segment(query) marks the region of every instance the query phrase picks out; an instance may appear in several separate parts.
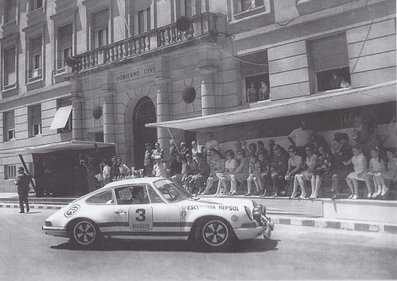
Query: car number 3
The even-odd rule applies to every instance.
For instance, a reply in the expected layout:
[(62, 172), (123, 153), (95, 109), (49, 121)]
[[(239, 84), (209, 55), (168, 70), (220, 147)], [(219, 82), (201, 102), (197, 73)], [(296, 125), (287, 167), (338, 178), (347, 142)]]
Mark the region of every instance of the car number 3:
[(146, 219), (146, 210), (144, 209), (137, 209), (136, 212), (137, 215), (138, 213), (138, 216), (136, 216), (136, 221), (145, 221)]

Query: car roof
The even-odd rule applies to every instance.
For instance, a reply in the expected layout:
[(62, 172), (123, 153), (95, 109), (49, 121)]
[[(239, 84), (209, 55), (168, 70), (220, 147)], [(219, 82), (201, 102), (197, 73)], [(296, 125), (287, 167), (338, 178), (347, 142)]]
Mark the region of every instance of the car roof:
[(161, 180), (167, 180), (166, 178), (158, 177), (145, 177), (141, 178), (135, 178), (119, 180), (112, 182), (106, 185), (103, 189), (111, 188), (119, 186), (127, 185), (132, 184), (150, 184), (156, 181)]

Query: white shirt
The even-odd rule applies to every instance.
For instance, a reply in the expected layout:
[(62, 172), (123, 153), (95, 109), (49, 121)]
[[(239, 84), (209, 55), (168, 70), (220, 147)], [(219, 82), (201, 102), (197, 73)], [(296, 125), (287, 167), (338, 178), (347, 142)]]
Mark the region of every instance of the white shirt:
[(310, 143), (310, 137), (312, 136), (313, 132), (312, 130), (304, 130), (300, 127), (292, 131), (292, 133), (288, 136), (295, 142), (295, 146), (300, 147), (304, 146), (309, 143)]
[(102, 175), (103, 179), (108, 179), (110, 178), (111, 170), (110, 166), (106, 165), (103, 168), (103, 170)]
[(238, 167), (238, 163), (237, 162), (235, 159), (230, 159), (232, 160), (226, 160), (225, 163), (225, 170), (227, 170), (229, 172), (233, 171), (234, 173), (234, 170)]

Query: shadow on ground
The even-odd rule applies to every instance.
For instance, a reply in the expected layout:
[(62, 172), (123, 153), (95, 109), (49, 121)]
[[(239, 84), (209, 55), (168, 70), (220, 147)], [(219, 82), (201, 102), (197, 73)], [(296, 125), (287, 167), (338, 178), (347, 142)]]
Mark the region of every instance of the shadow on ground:
[[(112, 239), (106, 239), (94, 247), (83, 250), (93, 251), (148, 251), (183, 252), (206, 252), (206, 251), (193, 246), (193, 244), (185, 241), (159, 241), (147, 240), (131, 241)], [(215, 252), (234, 253), (241, 253), (264, 252), (272, 250), (278, 250), (278, 244), (280, 240), (250, 240), (246, 241), (239, 241), (235, 242), (230, 249)], [(50, 247), (53, 249), (64, 250), (82, 250), (72, 242), (68, 242)]]

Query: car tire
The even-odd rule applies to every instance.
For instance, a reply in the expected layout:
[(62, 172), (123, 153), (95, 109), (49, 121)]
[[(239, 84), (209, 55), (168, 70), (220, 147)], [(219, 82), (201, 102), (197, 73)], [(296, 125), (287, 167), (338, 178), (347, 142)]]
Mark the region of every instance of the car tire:
[(81, 219), (76, 222), (71, 226), (70, 231), (70, 236), (72, 243), (80, 248), (89, 248), (93, 246), (98, 244), (101, 239), (101, 234), (96, 224), (90, 220), (86, 219)]
[(234, 239), (234, 234), (232, 230), (227, 222), (219, 218), (211, 218), (203, 221), (197, 228), (195, 237), (196, 239), (196, 245), (198, 250), (221, 251), (228, 250), (230, 247)]

